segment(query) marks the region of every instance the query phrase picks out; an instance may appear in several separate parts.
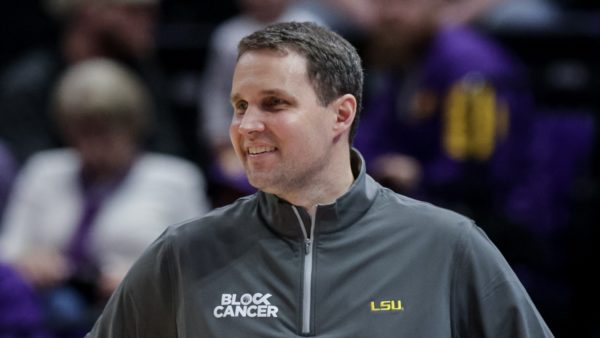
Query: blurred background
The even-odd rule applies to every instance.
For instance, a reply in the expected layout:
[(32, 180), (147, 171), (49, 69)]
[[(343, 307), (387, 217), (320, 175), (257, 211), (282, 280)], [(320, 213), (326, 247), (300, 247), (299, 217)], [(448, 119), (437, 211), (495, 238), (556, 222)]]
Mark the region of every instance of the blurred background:
[[(59, 148), (75, 148), (82, 159), (70, 180), (92, 177), (85, 161), (85, 152), (55, 117), (57, 84), (65, 72), (83, 61), (101, 58), (114, 60), (133, 72), (150, 92), (149, 125), (137, 153), (165, 154), (195, 168), (190, 180), (198, 187), (198, 214), (252, 192), (230, 148), (227, 133), (230, 110), (227, 98), (235, 59), (235, 46), (241, 37), (269, 23), (289, 20), (314, 21), (332, 28), (356, 45), (365, 62), (366, 82), (363, 119), (355, 145), (367, 159), (368, 171), (380, 181), (401, 193), (451, 208), (473, 217), (495, 242), (517, 273), (556, 337), (600, 337), (600, 281), (594, 271), (600, 264), (598, 219), (600, 206), (598, 125), (600, 102), (600, 2), (594, 0), (224, 0), (216, 2), (183, 0), (49, 0), (23, 0), (6, 5), (0, 16), (0, 213), (4, 213), (0, 233), (0, 247), (16, 239), (29, 240), (16, 228), (30, 227), (33, 234), (43, 221), (16, 221), (18, 215), (57, 207), (35, 191), (35, 155)], [(0, 271), (0, 337), (79, 337), (88, 329), (117, 280), (98, 284), (98, 272), (82, 281), (75, 273), (41, 278), (30, 264), (6, 252)], [(71, 252), (75, 241), (85, 237), (90, 248), (97, 233), (79, 229), (82, 223), (94, 223), (94, 217), (85, 221), (82, 214), (90, 205), (85, 183), (82, 195), (75, 192), (73, 226), (61, 233), (65, 237), (52, 244), (58, 252)], [(100, 204), (108, 204), (123, 187), (123, 176), (130, 177), (135, 161), (131, 159), (127, 167), (110, 180), (99, 174)], [(147, 185), (172, 192), (173, 182), (149, 180)], [(57, 284), (76, 289), (77, 294), (53, 293)], [(48, 311), (62, 314), (49, 324)], [(185, 220), (184, 216), (166, 218), (171, 224)], [(7, 290), (24, 290), (19, 298)], [(156, 174), (164, 169), (152, 161)], [(90, 134), (100, 133), (92, 125)], [(489, 130), (484, 136), (476, 130)], [(67, 263), (74, 259), (65, 253)]]

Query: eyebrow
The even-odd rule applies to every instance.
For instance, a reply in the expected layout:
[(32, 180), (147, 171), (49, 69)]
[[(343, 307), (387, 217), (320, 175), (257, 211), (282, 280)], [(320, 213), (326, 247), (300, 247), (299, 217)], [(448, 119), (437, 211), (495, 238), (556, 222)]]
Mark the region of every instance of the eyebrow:
[(242, 97), (238, 94), (232, 94), (230, 98), (230, 102), (233, 103), (239, 100)]
[[(290, 98), (294, 97), (286, 91), (281, 90), (277, 89), (267, 89), (269, 90), (264, 90), (260, 92), (260, 95), (264, 96), (273, 95), (279, 95), (284, 96)], [(231, 96), (230, 100), (232, 103), (242, 99), (241, 95), (238, 93), (236, 93)]]

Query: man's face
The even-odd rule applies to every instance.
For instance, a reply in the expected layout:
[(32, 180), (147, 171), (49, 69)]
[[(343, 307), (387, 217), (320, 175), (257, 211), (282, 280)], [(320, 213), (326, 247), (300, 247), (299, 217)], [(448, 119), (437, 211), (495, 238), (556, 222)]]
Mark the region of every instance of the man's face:
[(306, 62), (305, 58), (293, 52), (283, 55), (267, 50), (243, 53), (236, 66), (232, 86), (232, 102), (234, 114), (230, 128), (230, 137), (235, 150), (245, 169), (250, 183), (257, 188), (281, 196), (305, 189), (312, 183), (318, 182), (325, 176), (334, 138), (333, 124), (337, 121), (335, 110), (321, 105), (306, 73)]

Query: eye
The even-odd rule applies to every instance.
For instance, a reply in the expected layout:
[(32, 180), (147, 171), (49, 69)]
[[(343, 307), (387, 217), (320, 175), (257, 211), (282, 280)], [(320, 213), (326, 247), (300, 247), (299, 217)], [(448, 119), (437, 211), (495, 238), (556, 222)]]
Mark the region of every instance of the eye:
[(235, 114), (242, 114), (246, 111), (248, 107), (248, 103), (245, 101), (239, 101), (234, 104), (234, 110)]
[(263, 105), (266, 110), (270, 110), (270, 111), (283, 109), (284, 107), (288, 105), (287, 101), (278, 97), (272, 96), (268, 97), (263, 100)]

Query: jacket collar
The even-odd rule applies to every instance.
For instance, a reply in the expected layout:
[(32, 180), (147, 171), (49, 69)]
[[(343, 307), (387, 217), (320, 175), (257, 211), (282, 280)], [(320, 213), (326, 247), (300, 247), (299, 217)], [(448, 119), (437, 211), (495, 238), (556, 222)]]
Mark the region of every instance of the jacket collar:
[[(362, 156), (356, 149), (351, 149), (351, 164), (355, 179), (349, 190), (333, 203), (326, 205), (319, 205), (316, 212), (315, 229), (315, 235), (338, 231), (356, 222), (369, 209), (377, 194), (379, 185), (366, 173), (365, 162)], [(293, 205), (275, 195), (259, 191), (257, 194), (259, 215), (266, 222), (267, 226), (283, 236), (295, 238), (303, 236), (299, 222), (293, 210)], [(310, 227), (311, 221), (308, 213), (303, 207), (296, 207), (305, 225)]]

